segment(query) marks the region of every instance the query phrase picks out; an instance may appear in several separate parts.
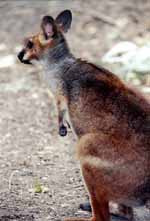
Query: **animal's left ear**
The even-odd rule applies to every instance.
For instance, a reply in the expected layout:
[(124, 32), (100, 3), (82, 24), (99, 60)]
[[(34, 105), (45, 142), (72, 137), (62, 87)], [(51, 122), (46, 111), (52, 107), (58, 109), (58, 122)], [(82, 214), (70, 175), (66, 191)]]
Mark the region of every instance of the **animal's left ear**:
[(56, 20), (55, 20), (57, 25), (59, 26), (62, 31), (67, 32), (71, 26), (72, 20), (72, 14), (70, 10), (66, 10), (62, 11), (56, 18)]

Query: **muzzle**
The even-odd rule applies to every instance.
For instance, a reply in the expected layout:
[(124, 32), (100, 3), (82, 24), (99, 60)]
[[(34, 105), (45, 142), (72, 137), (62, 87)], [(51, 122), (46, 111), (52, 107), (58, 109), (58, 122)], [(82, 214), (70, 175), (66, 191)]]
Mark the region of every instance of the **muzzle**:
[(17, 56), (20, 61), (21, 62), (25, 64), (32, 64), (30, 61), (25, 59), (25, 61), (23, 58), (25, 54), (25, 50), (24, 49), (17, 55), (19, 56)]

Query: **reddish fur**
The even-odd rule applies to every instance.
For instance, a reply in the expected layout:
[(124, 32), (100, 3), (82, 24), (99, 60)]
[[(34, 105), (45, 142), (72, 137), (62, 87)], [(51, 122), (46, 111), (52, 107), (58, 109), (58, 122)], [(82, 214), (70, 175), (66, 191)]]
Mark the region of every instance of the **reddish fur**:
[[(146, 200), (150, 199), (150, 173), (148, 169), (150, 166), (150, 106), (146, 100), (140, 95), (127, 87), (117, 76), (103, 68), (94, 65), (78, 59), (71, 65), (69, 63), (62, 71), (61, 79), (63, 87), (58, 88), (58, 93), (55, 93), (59, 109), (61, 110), (61, 102), (67, 104), (72, 124), (75, 131), (79, 139), (76, 150), (78, 158), (80, 162), (83, 175), (91, 200), (93, 216), (91, 219), (75, 218), (68, 218), (67, 221), (109, 221), (110, 217), (108, 203), (111, 201), (127, 204), (131, 202), (146, 203)], [(42, 46), (37, 35), (32, 38), (35, 46), (34, 51), (30, 50), (31, 54), (29, 60), (35, 55), (35, 47), (37, 57), (46, 50), (58, 45), (56, 40), (52, 41), (52, 43), (46, 46)], [(63, 40), (63, 36), (59, 28), (58, 35)]]

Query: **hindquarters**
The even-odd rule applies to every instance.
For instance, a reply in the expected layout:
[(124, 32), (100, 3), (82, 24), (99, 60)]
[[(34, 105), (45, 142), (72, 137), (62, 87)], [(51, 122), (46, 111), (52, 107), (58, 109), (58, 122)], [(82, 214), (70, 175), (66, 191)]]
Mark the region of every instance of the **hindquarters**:
[(100, 191), (105, 192), (108, 200), (129, 205), (143, 205), (149, 199), (150, 195), (150, 186), (148, 170), (149, 170), (149, 160), (148, 155), (149, 153), (141, 151), (138, 146), (134, 146), (129, 142), (121, 137), (117, 140), (112, 136), (105, 134), (98, 133), (96, 134), (88, 134), (82, 137), (79, 142), (77, 146), (77, 155), (80, 162), (82, 166), (88, 175), (88, 183), (90, 182), (94, 189)]

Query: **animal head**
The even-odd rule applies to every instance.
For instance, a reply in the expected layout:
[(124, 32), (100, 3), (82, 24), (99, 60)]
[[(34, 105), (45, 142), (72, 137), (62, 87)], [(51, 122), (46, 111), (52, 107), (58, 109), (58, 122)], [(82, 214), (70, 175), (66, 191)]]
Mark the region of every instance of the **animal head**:
[(25, 39), (23, 48), (18, 55), (19, 60), (23, 63), (28, 64), (32, 64), (33, 59), (34, 60), (38, 60), (42, 59), (47, 52), (49, 52), (53, 53), (54, 50), (61, 44), (65, 44), (65, 39), (63, 35), (64, 33), (68, 31), (71, 26), (72, 18), (72, 14), (70, 10), (65, 10), (60, 13), (55, 19), (52, 17), (48, 15), (43, 17), (41, 23), (41, 32), (33, 36), (29, 37)]

